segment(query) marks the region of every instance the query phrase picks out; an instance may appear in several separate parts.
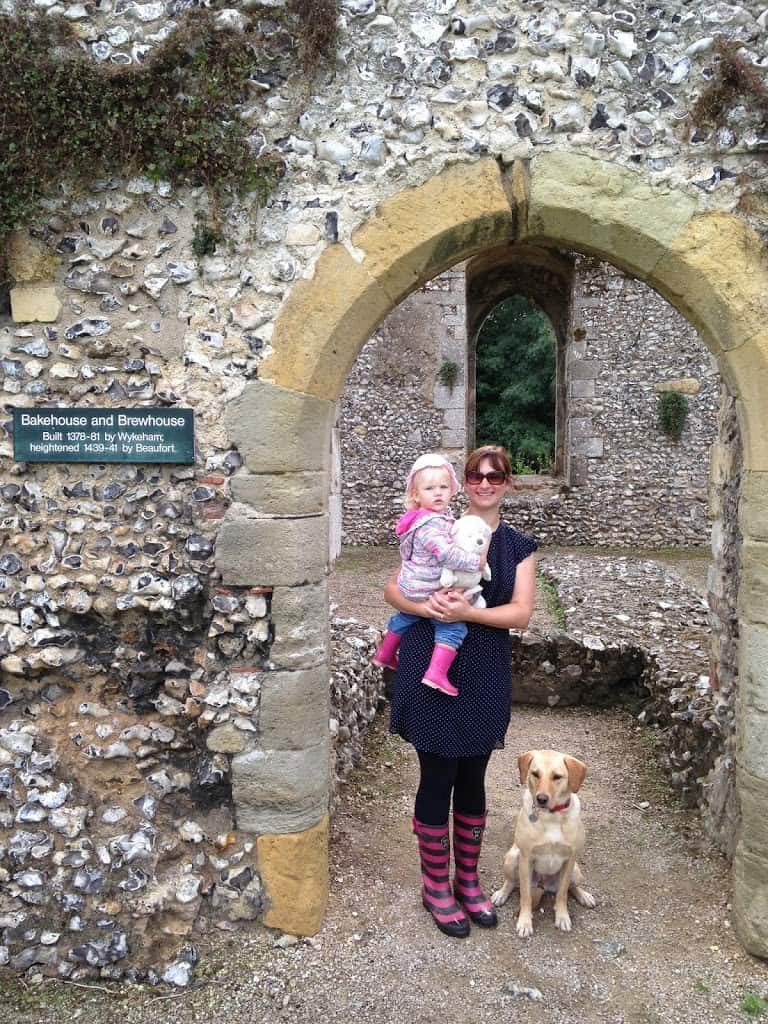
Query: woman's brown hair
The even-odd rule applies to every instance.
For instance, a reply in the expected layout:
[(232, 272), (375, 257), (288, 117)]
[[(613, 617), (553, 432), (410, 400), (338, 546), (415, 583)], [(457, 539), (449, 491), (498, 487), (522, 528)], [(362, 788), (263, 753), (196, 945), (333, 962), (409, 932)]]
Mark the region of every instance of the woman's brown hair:
[(478, 469), (480, 463), (485, 459), (489, 460), (494, 469), (503, 471), (508, 480), (514, 474), (508, 454), (502, 446), (486, 445), (477, 448), (468, 455), (464, 467), (464, 474)]

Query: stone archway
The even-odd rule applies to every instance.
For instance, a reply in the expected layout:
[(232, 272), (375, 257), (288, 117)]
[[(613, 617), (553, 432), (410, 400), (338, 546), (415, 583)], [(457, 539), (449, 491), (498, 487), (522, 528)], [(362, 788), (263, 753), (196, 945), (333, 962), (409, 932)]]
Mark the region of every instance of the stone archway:
[[(237, 479), (236, 500), (218, 538), (217, 563), (227, 584), (273, 584), (274, 672), (262, 696), (260, 749), (233, 759), (234, 794), (240, 826), (259, 832), (260, 861), (272, 908), (265, 923), (305, 932), (318, 929), (327, 888), (327, 734), (322, 719), (326, 709), (328, 671), (323, 572), (327, 539), (328, 447), (334, 407), (354, 358), (378, 322), (408, 294), (455, 263), (496, 246), (521, 241), (570, 249), (598, 256), (646, 281), (686, 316), (701, 333), (737, 401), (744, 445), (745, 470), (740, 517), (744, 538), (741, 613), (738, 777), (744, 823), (734, 865), (734, 920), (741, 941), (752, 953), (768, 957), (768, 750), (762, 741), (768, 724), (768, 296), (768, 262), (759, 237), (735, 215), (707, 212), (689, 192), (651, 184), (641, 175), (589, 157), (550, 152), (504, 168), (491, 159), (454, 166), (419, 186), (389, 197), (353, 237), (355, 256), (339, 245), (329, 247), (319, 259), (313, 278), (295, 285), (274, 328), (273, 353), (261, 364), (261, 375), (226, 412), (227, 429), (243, 455), (246, 473)], [(294, 867), (298, 845), (305, 860)]]

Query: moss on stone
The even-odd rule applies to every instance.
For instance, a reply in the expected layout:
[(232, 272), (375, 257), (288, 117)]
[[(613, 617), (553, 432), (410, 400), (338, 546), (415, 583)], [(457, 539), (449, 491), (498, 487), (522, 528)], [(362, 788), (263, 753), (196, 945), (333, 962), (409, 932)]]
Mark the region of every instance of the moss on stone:
[(233, 195), (255, 192), (262, 203), (285, 170), (280, 154), (269, 149), (256, 124), (241, 117), (238, 108), (253, 98), (255, 88), (270, 86), (294, 74), (297, 44), (307, 74), (314, 73), (322, 57), (332, 52), (336, 28), (336, 0), (292, 0), (284, 11), (255, 9), (242, 31), (217, 24), (218, 10), (196, 10), (186, 13), (166, 40), (155, 48), (140, 67), (97, 63), (84, 52), (72, 28), (63, 17), (27, 12), (0, 16), (0, 93), (4, 97), (0, 133), (0, 246), (11, 231), (35, 219), (41, 200), (63, 182), (84, 185), (100, 175), (140, 173), (181, 186), (206, 186), (217, 209)]

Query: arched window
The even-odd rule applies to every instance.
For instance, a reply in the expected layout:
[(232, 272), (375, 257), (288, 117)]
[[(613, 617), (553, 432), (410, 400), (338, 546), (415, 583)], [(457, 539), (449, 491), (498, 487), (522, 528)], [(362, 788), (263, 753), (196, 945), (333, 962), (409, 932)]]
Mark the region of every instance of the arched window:
[(515, 295), (496, 306), (485, 319), (478, 334), (475, 359), (476, 403), (475, 440), (477, 445), (492, 443), (505, 445), (517, 474), (548, 474), (553, 472), (555, 460), (557, 339), (552, 324), (547, 315), (525, 296)]

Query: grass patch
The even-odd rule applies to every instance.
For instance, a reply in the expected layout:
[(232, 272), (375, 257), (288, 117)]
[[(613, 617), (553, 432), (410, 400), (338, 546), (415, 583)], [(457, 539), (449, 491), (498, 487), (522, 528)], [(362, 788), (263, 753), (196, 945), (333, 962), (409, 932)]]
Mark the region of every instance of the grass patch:
[(565, 611), (560, 601), (559, 596), (555, 582), (546, 576), (539, 574), (537, 577), (537, 590), (543, 599), (546, 610), (552, 619), (560, 629), (565, 629), (566, 625), (566, 620)]
[(757, 993), (753, 992), (747, 992), (742, 999), (741, 1008), (748, 1016), (755, 1017), (763, 1015), (768, 1009), (768, 1000)]

